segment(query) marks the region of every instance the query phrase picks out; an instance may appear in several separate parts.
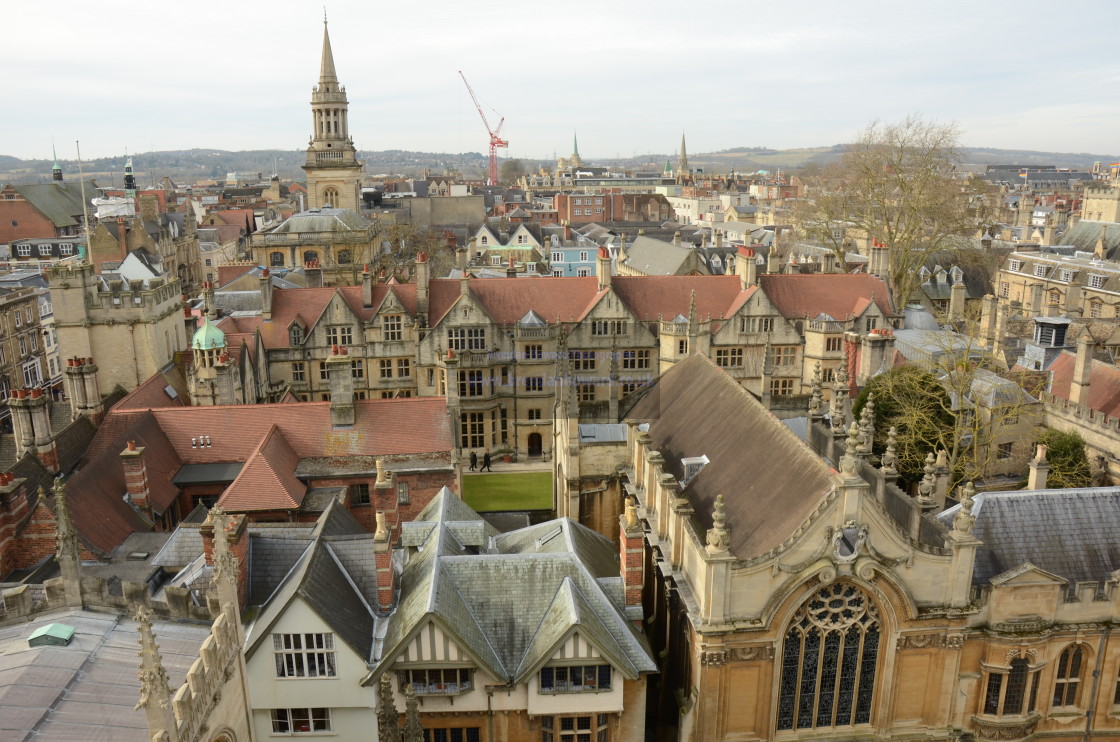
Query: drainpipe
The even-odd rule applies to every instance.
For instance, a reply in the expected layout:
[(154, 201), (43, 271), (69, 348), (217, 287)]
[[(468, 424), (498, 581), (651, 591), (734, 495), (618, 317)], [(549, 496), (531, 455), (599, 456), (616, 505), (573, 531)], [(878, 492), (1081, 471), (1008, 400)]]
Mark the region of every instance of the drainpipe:
[(1084, 741), (1089, 742), (1092, 735), (1092, 728), (1095, 709), (1100, 682), (1101, 670), (1104, 657), (1110, 633), (1110, 627), (1107, 627), (1102, 630), (1101, 639), (1101, 644), (1099, 648), (1096, 664), (1093, 674), (1093, 682), (1086, 722), (1086, 730), (1084, 736)]

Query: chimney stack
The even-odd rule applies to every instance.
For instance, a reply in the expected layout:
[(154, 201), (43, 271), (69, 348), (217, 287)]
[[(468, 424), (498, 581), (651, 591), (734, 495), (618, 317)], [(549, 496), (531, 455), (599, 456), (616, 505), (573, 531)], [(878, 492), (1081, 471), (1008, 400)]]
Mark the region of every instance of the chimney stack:
[(633, 608), (635, 615), (632, 620), (640, 623), (640, 612), (643, 602), (644, 568), (645, 561), (644, 536), (642, 525), (638, 517), (636, 500), (631, 497), (626, 500), (624, 512), (620, 517), (620, 562), (624, 589), (625, 605), (628, 615)]
[(754, 249), (747, 247), (738, 247), (735, 265), (736, 274), (739, 276), (741, 284), (741, 290), (746, 290), (748, 287), (757, 283), (757, 269), (756, 254)]
[(371, 308), (373, 303), (372, 294), (372, 276), (368, 264), (365, 264), (362, 276), (362, 304), (364, 308)]
[(262, 319), (266, 321), (271, 321), (271, 315), (273, 288), (269, 268), (262, 269), (259, 280), (259, 286), (261, 295), (262, 309)]
[(1092, 346), (1088, 331), (1083, 331), (1078, 340), (1073, 372), (1069, 393), (1070, 402), (1080, 405), (1087, 405), (1091, 380), (1092, 366)]
[(143, 454), (146, 447), (138, 446), (135, 441), (129, 440), (125, 449), (120, 454), (124, 471), (126, 490), (133, 505), (139, 509), (150, 519), (154, 521), (150, 500), (150, 491), (149, 480)]
[(430, 269), (427, 252), (421, 252), (417, 254), (415, 270), (417, 305), (417, 312), (421, 319), (422, 324), (426, 325), (426, 319), (428, 311)]
[(1047, 482), (1050, 466), (1047, 460), (1047, 453), (1048, 449), (1045, 444), (1038, 444), (1036, 448), (1036, 455), (1029, 463), (1029, 472), (1027, 490), (1042, 490), (1047, 488)]
[(377, 608), (381, 613), (386, 613), (392, 610), (396, 591), (396, 574), (392, 562), (392, 550), (390, 540), (391, 530), (386, 521), (386, 514), (379, 510), (376, 514), (376, 530), (374, 536), (374, 547), (375, 567), (377, 583)]
[(608, 248), (601, 246), (598, 249), (596, 267), (596, 273), (599, 292), (611, 286), (611, 260)]
[(966, 293), (965, 285), (963, 280), (954, 282), (950, 288), (949, 317), (950, 320), (960, 320), (964, 318), (964, 309)]
[(334, 345), (331, 350), (332, 355), (325, 362), (327, 366), (330, 391), (330, 413), (333, 427), (350, 426), (354, 425), (356, 417), (355, 399), (351, 366), (351, 359), (345, 347)]

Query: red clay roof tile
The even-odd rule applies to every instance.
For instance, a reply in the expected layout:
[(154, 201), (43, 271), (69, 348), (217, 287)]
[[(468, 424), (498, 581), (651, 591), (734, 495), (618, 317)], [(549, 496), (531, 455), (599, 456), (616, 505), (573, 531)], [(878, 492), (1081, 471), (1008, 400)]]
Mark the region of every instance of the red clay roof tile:
[(821, 314), (826, 314), (836, 320), (845, 320), (860, 315), (870, 304), (866, 299), (872, 299), (884, 315), (891, 315), (890, 295), (885, 283), (877, 277), (865, 274), (766, 274), (758, 276), (759, 284), (766, 295), (786, 318), (792, 319), (815, 318)]

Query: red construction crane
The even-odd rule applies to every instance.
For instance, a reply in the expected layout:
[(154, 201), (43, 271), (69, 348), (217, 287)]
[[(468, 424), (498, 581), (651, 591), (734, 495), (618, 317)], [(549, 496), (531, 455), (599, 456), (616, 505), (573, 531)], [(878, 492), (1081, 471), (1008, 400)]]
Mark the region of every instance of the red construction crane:
[(477, 96), (460, 69), (459, 73), (484, 123), (489, 135), (489, 174), (488, 185), (498, 185), (498, 174), (496, 148), (508, 148), (508, 141), (501, 138), (500, 133), (504, 123), (504, 117), (501, 118), (497, 127), (492, 130)]

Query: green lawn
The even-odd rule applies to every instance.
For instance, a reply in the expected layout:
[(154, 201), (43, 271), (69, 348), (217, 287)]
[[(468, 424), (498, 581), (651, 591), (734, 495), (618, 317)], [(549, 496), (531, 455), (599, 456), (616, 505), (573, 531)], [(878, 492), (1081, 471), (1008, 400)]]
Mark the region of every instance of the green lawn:
[(482, 474), (463, 474), (464, 501), (477, 512), (533, 510), (549, 510), (553, 509), (552, 476), (547, 470), (540, 472), (521, 472)]

